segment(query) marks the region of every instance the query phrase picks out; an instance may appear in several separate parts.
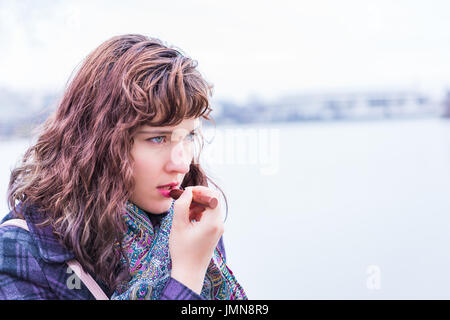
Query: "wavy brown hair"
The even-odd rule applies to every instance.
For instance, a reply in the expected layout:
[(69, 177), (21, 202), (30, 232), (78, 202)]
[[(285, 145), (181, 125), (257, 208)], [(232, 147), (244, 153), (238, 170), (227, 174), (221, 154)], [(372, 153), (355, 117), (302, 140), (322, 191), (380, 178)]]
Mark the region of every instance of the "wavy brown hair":
[[(196, 68), (197, 62), (176, 49), (165, 44), (160, 40), (139, 35), (129, 34), (110, 38), (88, 55), (73, 78), (69, 82), (56, 110), (38, 129), (37, 142), (26, 151), (20, 163), (11, 173), (8, 189), (8, 206), (18, 215), (24, 217), (15, 209), (18, 203), (35, 205), (46, 217), (44, 225), (50, 224), (63, 245), (73, 251), (79, 262), (112, 290), (128, 275), (126, 266), (120, 264), (121, 249), (116, 243), (121, 241), (125, 229), (122, 214), (134, 188), (131, 151), (134, 133), (141, 125), (164, 126), (175, 126), (185, 119), (200, 118), (211, 120), (209, 98), (212, 94), (212, 86), (204, 79)], [(208, 180), (221, 191), (226, 201), (226, 197), (218, 186), (210, 180), (200, 167), (198, 159), (193, 159), (181, 187), (200, 185), (208, 186)]]

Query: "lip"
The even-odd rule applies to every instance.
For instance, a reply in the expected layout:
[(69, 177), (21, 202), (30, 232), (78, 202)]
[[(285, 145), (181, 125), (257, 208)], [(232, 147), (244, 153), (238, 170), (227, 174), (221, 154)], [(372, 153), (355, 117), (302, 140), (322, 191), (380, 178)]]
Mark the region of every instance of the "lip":
[[(179, 184), (178, 182), (174, 182), (172, 183), (160, 186), (157, 187), (158, 190), (164, 197), (171, 198), (170, 195), (170, 191), (178, 186)], [(165, 187), (172, 187), (169, 189), (162, 189)]]
[(158, 190), (161, 194), (163, 196), (168, 198), (172, 198), (170, 196), (170, 193), (171, 189), (164, 189), (158, 188)]
[(175, 187), (179, 185), (179, 183), (177, 182), (172, 182), (174, 183), (170, 183), (165, 185), (158, 186), (157, 188), (169, 187), (169, 186), (171, 187)]

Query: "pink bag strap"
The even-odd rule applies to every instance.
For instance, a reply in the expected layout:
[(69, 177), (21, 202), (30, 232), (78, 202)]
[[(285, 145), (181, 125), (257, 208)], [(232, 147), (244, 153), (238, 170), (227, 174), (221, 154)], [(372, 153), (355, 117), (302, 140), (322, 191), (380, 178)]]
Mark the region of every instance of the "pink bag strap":
[(0, 227), (5, 226), (16, 226), (26, 230), (29, 231), (28, 225), (24, 219), (11, 219), (4, 222), (5, 223), (0, 224)]
[(85, 285), (97, 300), (109, 300), (109, 299), (97, 283), (92, 277), (89, 273), (85, 272), (80, 264), (77, 260), (74, 259), (66, 262), (68, 265)]
[[(78, 261), (74, 259), (74, 260), (67, 261), (67, 264), (84, 284), (97, 300), (109, 300), (107, 296), (100, 287), (90, 274), (85, 272), (82, 267)], [(19, 227), (28, 231), (29, 231), (28, 225), (24, 219), (10, 219), (1, 224), (0, 223), (0, 227), (5, 226), (14, 226)]]

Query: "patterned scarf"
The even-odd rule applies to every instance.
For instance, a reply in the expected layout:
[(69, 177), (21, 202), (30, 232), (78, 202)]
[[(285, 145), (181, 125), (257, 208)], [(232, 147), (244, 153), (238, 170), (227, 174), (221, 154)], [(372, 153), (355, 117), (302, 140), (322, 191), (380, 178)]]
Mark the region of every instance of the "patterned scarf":
[[(153, 226), (151, 221), (145, 212), (129, 201), (127, 203), (127, 211), (123, 214), (128, 229), (123, 240), (123, 244), (128, 260), (128, 266), (131, 277), (130, 281), (119, 286), (110, 299), (123, 300), (148, 300), (159, 299), (164, 288), (170, 276), (171, 264), (169, 253), (169, 236), (172, 224), (174, 200), (168, 212), (162, 219), (160, 225)], [(226, 264), (220, 251), (216, 248), (207, 270), (200, 295), (206, 299), (215, 300), (232, 300), (247, 299), (246, 294)], [(124, 256), (121, 261), (126, 263)]]

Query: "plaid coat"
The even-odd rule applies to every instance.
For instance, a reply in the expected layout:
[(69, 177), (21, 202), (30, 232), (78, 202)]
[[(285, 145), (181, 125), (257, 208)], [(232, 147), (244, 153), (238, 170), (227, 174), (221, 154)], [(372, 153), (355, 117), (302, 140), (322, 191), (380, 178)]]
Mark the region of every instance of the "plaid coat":
[[(59, 243), (50, 226), (44, 227), (35, 226), (45, 218), (32, 206), (31, 206), (22, 211), (30, 231), (13, 226), (6, 226), (0, 227), (0, 299), (6, 300), (45, 299), (96, 299), (68, 266), (65, 262), (75, 258), (74, 254)], [(166, 300), (199, 300), (204, 298), (173, 278), (170, 278), (163, 292), (161, 299)], [(106, 294), (110, 297), (113, 293), (104, 284), (91, 274)], [(222, 237), (217, 248), (225, 255)], [(12, 210), (1, 222), (14, 218)]]

